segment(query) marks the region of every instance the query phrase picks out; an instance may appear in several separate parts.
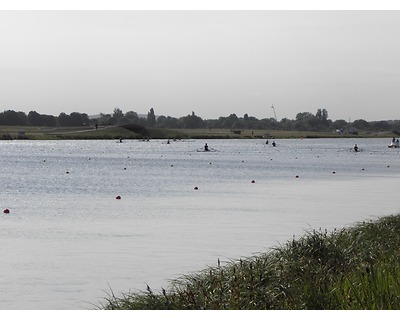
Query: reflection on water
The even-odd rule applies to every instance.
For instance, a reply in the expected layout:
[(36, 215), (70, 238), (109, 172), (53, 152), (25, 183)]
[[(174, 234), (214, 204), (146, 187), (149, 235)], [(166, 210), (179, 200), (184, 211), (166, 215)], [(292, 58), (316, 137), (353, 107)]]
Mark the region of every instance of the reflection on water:
[[(0, 309), (79, 309), (90, 308), (105, 296), (110, 286), (115, 293), (143, 290), (147, 283), (156, 290), (167, 285), (167, 280), (215, 265), (218, 258), (224, 261), (250, 256), (278, 245), (311, 228), (339, 228), (363, 220), (399, 212), (399, 204), (393, 201), (393, 193), (397, 188), (400, 175), (399, 150), (388, 148), (386, 139), (318, 139), (314, 140), (277, 140), (277, 147), (272, 147), (261, 140), (170, 141), (125, 141), (119, 144), (114, 141), (0, 141), (1, 173), (0, 209), (9, 208), (10, 214), (0, 215), (0, 235), (2, 260), (0, 264), (0, 285), (7, 294), (0, 302)], [(196, 152), (206, 143), (217, 152)], [(362, 151), (357, 153), (350, 151), (356, 142)]]

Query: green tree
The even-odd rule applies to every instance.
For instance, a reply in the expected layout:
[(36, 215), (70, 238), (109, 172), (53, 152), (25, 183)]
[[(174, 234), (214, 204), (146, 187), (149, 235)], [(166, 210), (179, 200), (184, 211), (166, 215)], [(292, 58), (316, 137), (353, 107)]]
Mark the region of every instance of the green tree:
[(348, 124), (345, 120), (341, 119), (334, 121), (332, 124), (335, 129), (342, 129), (346, 128), (346, 127)]
[(389, 121), (376, 121), (371, 124), (372, 128), (376, 131), (389, 131), (391, 127), (388, 122)]
[(30, 111), (28, 114), (28, 123), (32, 126), (40, 126), (44, 125), (44, 123), (42, 115), (35, 111)]
[(360, 130), (366, 130), (370, 129), (370, 125), (366, 120), (362, 119), (359, 119), (355, 120), (352, 124), (352, 126)]
[(326, 109), (317, 109), (316, 116), (317, 119), (321, 122), (322, 122), (322, 123), (327, 121), (328, 119), (328, 113)]
[(150, 127), (155, 127), (156, 125), (156, 119), (155, 115), (154, 110), (152, 107), (148, 113), (147, 118), (147, 125)]
[(42, 115), (42, 120), (44, 125), (46, 126), (53, 127), (57, 126), (57, 118), (55, 116), (51, 115)]
[(185, 117), (180, 118), (181, 122), (182, 121), (184, 128), (194, 129), (195, 128), (200, 128), (204, 127), (204, 123), (201, 117), (198, 117), (192, 110), (192, 114)]
[(69, 125), (72, 126), (81, 126), (85, 125), (89, 123), (89, 120), (87, 114), (83, 114), (78, 112), (74, 112), (70, 114), (70, 119), (69, 117), (70, 122)]
[(99, 124), (104, 125), (109, 125), (113, 124), (113, 119), (111, 115), (112, 114), (108, 114), (100, 113), (100, 117), (97, 119)]
[(139, 121), (139, 117), (137, 113), (133, 111), (129, 111), (125, 113), (126, 120), (127, 118), (130, 123), (138, 123)]
[(227, 128), (232, 129), (236, 128), (236, 126), (238, 122), (239, 119), (238, 118), (236, 115), (237, 114), (231, 114), (226, 118), (225, 118), (222, 124), (222, 128)]
[(113, 116), (112, 117), (115, 124), (118, 123), (119, 119), (125, 116), (124, 115), (124, 114), (120, 108), (115, 108), (113, 114)]
[(12, 110), (7, 110), (3, 112), (2, 117), (2, 124), (9, 125), (20, 125), (20, 119), (18, 113)]
[(312, 117), (315, 117), (309, 112), (301, 112), (296, 115), (296, 121), (301, 121), (306, 120)]
[(63, 112), (59, 114), (58, 118), (58, 122), (60, 126), (70, 126), (70, 116)]

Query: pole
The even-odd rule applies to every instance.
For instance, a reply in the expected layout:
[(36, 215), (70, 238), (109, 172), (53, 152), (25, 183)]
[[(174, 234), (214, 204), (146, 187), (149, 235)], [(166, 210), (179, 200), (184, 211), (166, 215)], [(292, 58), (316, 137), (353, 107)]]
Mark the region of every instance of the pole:
[(275, 118), (277, 122), (277, 118), (274, 106), (273, 107), (273, 103), (271, 107), (273, 109)]

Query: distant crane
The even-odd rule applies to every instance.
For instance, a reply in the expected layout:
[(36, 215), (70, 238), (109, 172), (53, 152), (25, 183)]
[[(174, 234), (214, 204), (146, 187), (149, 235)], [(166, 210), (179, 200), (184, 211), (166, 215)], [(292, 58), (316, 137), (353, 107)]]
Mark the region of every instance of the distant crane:
[(277, 118), (274, 106), (273, 107), (273, 103), (271, 107), (273, 109), (274, 115), (277, 122)]

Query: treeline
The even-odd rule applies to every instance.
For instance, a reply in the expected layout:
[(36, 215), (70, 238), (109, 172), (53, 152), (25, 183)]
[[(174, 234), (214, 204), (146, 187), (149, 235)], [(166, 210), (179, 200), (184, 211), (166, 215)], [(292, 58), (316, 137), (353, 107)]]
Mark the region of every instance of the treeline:
[(92, 124), (87, 114), (83, 113), (74, 112), (69, 115), (62, 113), (58, 116), (48, 115), (44, 114), (40, 114), (35, 111), (30, 111), (28, 115), (23, 112), (17, 112), (12, 110), (8, 110), (0, 113), (0, 125), (23, 126), (46, 126), (50, 127), (63, 126), (82, 126)]
[(369, 122), (363, 119), (359, 119), (352, 122), (348, 122), (342, 119), (333, 121), (328, 118), (328, 111), (325, 109), (317, 109), (316, 113), (304, 112), (298, 113), (294, 119), (283, 118), (279, 121), (274, 118), (257, 119), (256, 117), (250, 116), (247, 113), (240, 117), (234, 114), (216, 119), (203, 119), (193, 112), (189, 115), (178, 118), (162, 115), (156, 116), (152, 107), (146, 115), (140, 115), (134, 111), (129, 111), (125, 113), (119, 108), (115, 108), (112, 114), (101, 114), (95, 117), (90, 117), (85, 113), (74, 112), (68, 115), (60, 112), (59, 116), (40, 114), (35, 111), (31, 111), (27, 114), (10, 110), (0, 113), (0, 125), (31, 126), (47, 126), (51, 127), (62, 126), (84, 126), (105, 125), (119, 125), (131, 123), (150, 127), (176, 129), (190, 129), (207, 128), (240, 130), (244, 129), (257, 130), (286, 130), (327, 132), (336, 131), (340, 133), (357, 133), (358, 130), (378, 132), (376, 131), (391, 131), (400, 132), (400, 120), (375, 121)]

